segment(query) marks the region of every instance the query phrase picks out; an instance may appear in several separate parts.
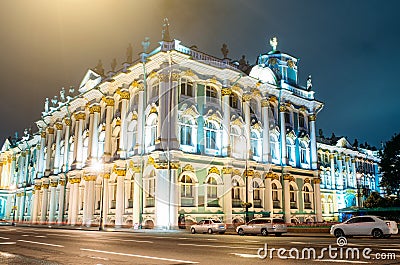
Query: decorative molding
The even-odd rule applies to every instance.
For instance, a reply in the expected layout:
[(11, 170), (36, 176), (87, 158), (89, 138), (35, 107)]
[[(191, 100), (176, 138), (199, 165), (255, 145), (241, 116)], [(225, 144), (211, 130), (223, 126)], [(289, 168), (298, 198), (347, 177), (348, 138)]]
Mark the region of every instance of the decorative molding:
[(96, 175), (86, 175), (82, 178), (86, 181), (96, 181), (97, 177)]
[(186, 76), (193, 77), (195, 75), (193, 71), (190, 69), (187, 70), (181, 73), (181, 76)]
[(287, 64), (289, 68), (294, 68), (295, 66), (295, 62), (294, 64), (293, 60), (289, 60), (288, 59)]
[(188, 171), (195, 172), (195, 171), (194, 167), (190, 164), (186, 164), (182, 169), (182, 171)]
[(90, 114), (93, 114), (95, 112), (100, 113), (101, 111), (101, 107), (98, 105), (93, 105), (89, 107)]
[(316, 115), (312, 114), (313, 115), (309, 115), (309, 120), (312, 121), (316, 121)]
[(219, 175), (220, 175), (220, 170), (216, 167), (214, 166), (210, 168), (208, 172), (208, 174), (215, 173)]
[(233, 171), (233, 175), (237, 175), (241, 176), (241, 171), (238, 169), (234, 169)]
[(66, 126), (71, 126), (72, 124), (72, 122), (70, 118), (66, 118), (65, 117), (64, 122)]
[(155, 105), (153, 105), (150, 110), (150, 114), (155, 113), (157, 113), (157, 109)]
[(224, 96), (228, 96), (232, 94), (232, 90), (229, 88), (222, 88), (221, 92), (222, 98)]
[(269, 100), (265, 99), (264, 98), (261, 102), (261, 107), (269, 107)]
[(86, 114), (83, 112), (78, 112), (74, 114), (75, 118), (75, 120), (84, 120), (86, 118)]
[(82, 180), (78, 177), (79, 178), (70, 178), (69, 176), (68, 180), (71, 184), (75, 184), (78, 183), (78, 185), (81, 181)]
[(271, 96), (269, 99), (270, 102), (277, 102), (277, 98), (275, 96)]
[(175, 82), (179, 81), (180, 77), (180, 74), (178, 73), (173, 72), (172, 74), (171, 72), (171, 79), (174, 83)]
[(311, 183), (311, 180), (309, 178), (305, 178), (304, 181), (304, 183)]
[(253, 95), (251, 94), (245, 93), (247, 94), (243, 94), (242, 98), (243, 102), (245, 102), (250, 101)]
[(286, 180), (290, 181), (291, 179), (291, 175), (290, 174), (286, 174), (283, 176), (284, 180)]
[(285, 112), (286, 110), (286, 106), (284, 105), (280, 105), (279, 109), (281, 113), (282, 112)]
[(55, 126), (57, 130), (62, 130), (63, 128), (63, 124), (59, 122), (58, 121), (55, 125)]
[(49, 184), (48, 183), (44, 183), (43, 185), (42, 183), (42, 188), (44, 189), (48, 189), (49, 188)]
[(314, 181), (315, 184), (320, 184), (321, 183), (321, 179), (319, 178), (315, 178)]
[(58, 182), (50, 182), (50, 187), (57, 187), (58, 186)]
[(161, 82), (165, 82), (168, 81), (169, 77), (169, 76), (168, 74), (160, 73), (159, 72), (158, 77)]
[(108, 106), (114, 106), (115, 102), (114, 98), (110, 97), (103, 97), (102, 99), (106, 104)]
[(120, 95), (121, 99), (124, 99), (129, 100), (130, 99), (130, 95), (129, 91), (128, 91), (124, 89), (125, 90), (118, 90), (117, 93), (118, 94)]
[(52, 127), (48, 127), (47, 130), (48, 134), (54, 134), (54, 128)]
[(233, 168), (231, 167), (223, 167), (222, 169), (222, 173), (225, 174), (232, 174), (233, 170)]

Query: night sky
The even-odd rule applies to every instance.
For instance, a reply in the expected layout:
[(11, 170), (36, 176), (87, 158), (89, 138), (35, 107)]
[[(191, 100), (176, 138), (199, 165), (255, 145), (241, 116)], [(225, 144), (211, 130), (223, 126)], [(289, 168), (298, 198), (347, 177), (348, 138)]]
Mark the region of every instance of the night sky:
[(317, 100), (325, 102), (325, 106), (318, 116), (317, 127), (322, 129), (325, 135), (347, 136), (351, 143), (357, 138), (360, 143), (367, 142), (378, 147), (395, 133), (400, 132), (399, 111), (400, 88), (397, 81), (400, 74), (400, 30), (399, 15), (400, 1), (320, 1), (219, 0), (198, 0), (172, 1), (150, 0), (142, 1), (106, 0), (62, 0), (34, 1), (4, 0), (0, 3), (0, 76), (1, 88), (0, 143), (16, 131), (21, 135), (25, 127), (35, 127), (34, 122), (40, 118), (45, 98), (58, 95), (61, 88), (78, 87), (88, 68), (94, 68), (100, 58), (107, 73), (110, 69), (111, 61), (116, 58), (119, 66), (125, 59), (126, 48), (132, 43), (135, 60), (142, 49), (140, 42), (146, 37), (150, 37), (151, 48), (155, 48), (161, 38), (162, 21), (165, 16), (169, 19), (171, 37), (181, 40), (188, 47), (195, 45), (203, 52), (222, 58), (221, 45), (226, 43), (230, 52), (228, 57), (237, 61), (243, 54), (250, 63), (254, 65), (257, 55), (270, 51), (269, 38), (276, 36), (279, 42), (278, 50), (300, 58), (299, 72), (301, 85), (305, 85), (306, 78), (311, 73)]

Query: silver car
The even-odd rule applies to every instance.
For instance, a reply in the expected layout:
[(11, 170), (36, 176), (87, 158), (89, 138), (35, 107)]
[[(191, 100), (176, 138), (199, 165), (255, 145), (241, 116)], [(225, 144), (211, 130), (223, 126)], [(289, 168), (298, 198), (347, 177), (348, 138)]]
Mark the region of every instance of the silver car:
[(246, 224), (241, 225), (236, 228), (236, 232), (240, 235), (251, 234), (260, 234), (264, 236), (266, 236), (269, 234), (274, 234), (277, 236), (279, 236), (287, 232), (287, 227), (283, 219), (277, 218), (258, 218), (252, 220)]
[(224, 234), (226, 230), (226, 228), (225, 224), (218, 220), (214, 219), (205, 219), (198, 222), (198, 223), (191, 226), (190, 230), (192, 234), (199, 233), (208, 233), (210, 234), (218, 232), (220, 234)]
[(336, 237), (349, 236), (365, 236), (369, 235), (375, 238), (389, 237), (393, 234), (397, 234), (398, 230), (396, 222), (383, 220), (375, 216), (359, 216), (357, 217), (353, 217), (346, 221), (342, 223), (334, 225), (331, 228), (330, 233)]

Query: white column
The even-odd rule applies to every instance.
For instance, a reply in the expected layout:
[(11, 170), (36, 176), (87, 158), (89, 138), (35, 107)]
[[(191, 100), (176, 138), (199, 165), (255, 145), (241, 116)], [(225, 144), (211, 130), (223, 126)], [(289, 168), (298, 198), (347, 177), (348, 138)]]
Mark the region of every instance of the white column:
[(286, 223), (290, 223), (291, 222), (290, 203), (290, 189), (289, 185), (290, 177), (289, 175), (285, 175), (284, 178), (284, 218)]
[(315, 128), (316, 115), (311, 115), (309, 116), (310, 124), (310, 138), (311, 146), (310, 144), (311, 153), (311, 168), (313, 169), (317, 169), (317, 154), (316, 135), (316, 126)]
[(142, 136), (145, 134), (143, 133), (144, 127), (143, 129), (144, 121), (144, 101), (143, 103), (144, 97), (144, 93), (143, 84), (140, 84), (138, 98), (138, 111), (137, 130), (137, 134), (136, 138), (138, 149), (138, 154), (141, 154), (143, 146), (142, 146), (144, 139), (143, 141)]
[(320, 185), (321, 179), (317, 178), (315, 179), (314, 180), (314, 191), (315, 205), (316, 221), (318, 222), (322, 222), (322, 213), (321, 202), (321, 198)]
[(250, 102), (252, 95), (250, 94), (246, 94), (242, 96), (243, 106), (243, 112), (245, 120), (245, 130), (246, 146), (247, 148), (245, 158), (248, 159), (250, 158), (250, 152), (251, 148), (250, 139), (250, 126), (251, 122), (250, 115)]
[(269, 101), (265, 99), (261, 102), (262, 111), (262, 115), (263, 133), (262, 152), (262, 160), (265, 164), (266, 163), (270, 161), (270, 149), (269, 140), (270, 142), (269, 135)]
[(47, 183), (43, 183), (42, 186), (43, 190), (42, 197), (41, 214), (41, 220), (40, 218), (41, 223), (45, 223), (46, 222), (46, 218), (48, 207), (48, 192), (49, 184)]
[[(62, 123), (57, 123), (55, 124), (56, 130), (55, 149), (54, 163), (53, 170), (53, 174), (58, 174), (60, 169), (61, 164), (60, 166), (61, 161), (60, 156), (61, 152), (61, 148), (60, 143), (63, 126)], [(64, 144), (68, 144), (67, 142)]]
[(351, 159), (350, 163), (351, 161), (352, 173), (353, 183), (355, 183), (355, 185), (353, 186), (357, 187), (357, 175), (356, 177), (357, 172), (355, 164), (355, 160), (356, 159), (352, 158)]
[(70, 136), (70, 132), (71, 124), (71, 119), (67, 118), (63, 121), (65, 122), (65, 128), (64, 143), (64, 147), (63, 166), (63, 172), (65, 172), (69, 171), (69, 162), (70, 144), (69, 140)]
[(339, 181), (338, 179), (339, 183), (338, 188), (340, 189), (344, 189), (346, 188), (343, 183), (344, 182), (343, 175), (343, 168), (342, 159), (341, 155), (338, 155), (338, 163), (339, 177)]
[(22, 221), (22, 219), (20, 219), (21, 213), (20, 215), (21, 207), (21, 201), (22, 193), (18, 192), (17, 194), (16, 192), (16, 209), (14, 209), (15, 214), (14, 219), (18, 221)]
[(169, 182), (170, 182), (169, 197), (168, 203), (169, 207), (169, 229), (178, 229), (178, 216), (179, 192), (178, 179), (177, 168), (176, 166), (175, 168), (171, 162), (171, 167), (170, 174), (171, 174)]
[(267, 175), (265, 179), (265, 197), (264, 195), (265, 201), (265, 210), (269, 212), (270, 212), (270, 217), (273, 217), (273, 205), (272, 186), (272, 177), (273, 173), (271, 172), (269, 173), (267, 173)]
[(72, 221), (73, 211), (73, 206), (74, 198), (73, 200), (74, 187), (73, 182), (74, 184), (74, 179), (70, 178), (68, 178), (69, 186), (69, 192), (68, 209), (68, 224), (71, 225), (73, 220)]
[(49, 176), (51, 174), (51, 170), (52, 150), (51, 146), (52, 147), (54, 135), (54, 128), (52, 127), (48, 127), (47, 130), (47, 148), (46, 159), (46, 163), (45, 176)]
[(99, 105), (95, 105), (91, 107), (90, 112), (94, 111), (93, 112), (93, 119), (91, 143), (91, 157), (92, 161), (94, 158), (97, 162), (98, 156), (98, 138), (99, 134), (98, 130), (100, 117), (100, 113), (101, 109)]
[(79, 188), (80, 178), (73, 178), (75, 179), (71, 179), (71, 187), (72, 193), (70, 190), (70, 196), (72, 196), (72, 200), (71, 201), (72, 205), (68, 206), (71, 208), (71, 219), (70, 223), (71, 225), (75, 225), (76, 224), (79, 210)]
[(164, 229), (168, 228), (170, 218), (169, 203), (170, 194), (169, 193), (170, 188), (169, 183), (170, 185), (168, 174), (168, 169), (156, 169), (155, 188), (155, 227), (160, 229)]
[(105, 135), (104, 154), (104, 161), (106, 162), (110, 162), (111, 160), (111, 145), (112, 127), (111, 129), (112, 124), (113, 112), (114, 103), (114, 99), (111, 97), (107, 97), (103, 99), (106, 103), (106, 122)]
[(37, 157), (38, 162), (37, 171), (37, 178), (41, 178), (43, 176), (44, 170), (44, 150), (46, 138), (46, 132), (44, 131), (41, 132), (40, 148), (38, 154), (38, 159)]
[(102, 189), (103, 195), (102, 211), (103, 219), (103, 225), (107, 225), (107, 222), (109, 210), (109, 181), (110, 175), (109, 173), (105, 173), (103, 176), (103, 191)]
[(84, 177), (86, 182), (85, 184), (86, 192), (86, 197), (84, 207), (84, 218), (85, 216), (84, 223), (85, 225), (90, 226), (94, 217), (94, 205), (95, 189), (95, 185), (96, 175), (89, 175), (91, 176), (86, 176)]
[(222, 111), (223, 115), (222, 132), (222, 156), (230, 156), (231, 152), (230, 147), (230, 109), (229, 98), (232, 92), (230, 88), (223, 88), (221, 92), (222, 94)]
[(335, 189), (336, 187), (335, 170), (334, 158), (334, 154), (330, 154), (329, 156), (330, 160), (330, 164), (331, 184), (332, 189)]
[(23, 150), (19, 155), (18, 178), (17, 183), (22, 185), (22, 184), (25, 180), (25, 169), (24, 171), (25, 159), (26, 154)]
[(230, 167), (224, 167), (223, 170), (223, 181), (224, 185), (223, 192), (223, 203), (224, 221), (228, 226), (232, 225), (232, 177), (231, 179), (232, 172), (232, 168)]
[(286, 126), (285, 115), (286, 107), (283, 105), (281, 105), (279, 110), (280, 120), (280, 133), (281, 137), (280, 142), (281, 150), (281, 154), (280, 158), (282, 166), (287, 164), (286, 143)]
[(34, 189), (32, 193), (33, 193), (33, 203), (32, 210), (31, 223), (35, 224), (37, 222), (38, 210), (38, 206), (40, 189), (40, 185), (36, 184), (35, 183)]
[(50, 182), (50, 199), (49, 216), (49, 223), (54, 223), (55, 221), (56, 204), (58, 203), (56, 200), (56, 190), (58, 183), (57, 181), (53, 182)]
[(77, 122), (77, 125), (75, 126), (78, 126), (77, 133), (75, 136), (76, 137), (76, 141), (75, 143), (77, 147), (76, 150), (76, 169), (80, 169), (82, 168), (83, 158), (83, 132), (86, 115), (84, 112), (79, 112), (75, 114), (75, 118)]
[(132, 170), (134, 170), (134, 181), (133, 200), (133, 224), (139, 224), (140, 226), (140, 210), (141, 212), (140, 205), (140, 199), (142, 183), (142, 180), (140, 171), (140, 167), (136, 167)]
[(63, 220), (65, 209), (64, 204), (65, 206), (65, 193), (66, 191), (65, 180), (60, 180), (58, 184), (59, 184), (59, 196), (58, 205), (59, 203), (58, 210), (58, 221), (57, 219), (58, 224), (63, 224)]
[(118, 228), (119, 227), (123, 225), (124, 203), (124, 178), (126, 174), (126, 171), (121, 169), (117, 169), (117, 175), (118, 173), (117, 180), (117, 186), (116, 203), (115, 220), (115, 224)]
[(120, 158), (124, 159), (127, 155), (127, 122), (126, 118), (127, 118), (128, 107), (128, 103), (130, 98), (130, 94), (128, 90), (124, 89), (123, 89), (119, 91), (119, 94), (121, 98), (121, 111), (120, 109), (121, 117), (120, 142), (119, 146), (119, 150)]

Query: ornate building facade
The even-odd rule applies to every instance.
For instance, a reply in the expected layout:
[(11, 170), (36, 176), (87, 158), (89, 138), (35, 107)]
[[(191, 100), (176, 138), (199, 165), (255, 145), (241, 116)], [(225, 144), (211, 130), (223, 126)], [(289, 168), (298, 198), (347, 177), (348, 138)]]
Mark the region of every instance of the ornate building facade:
[(382, 194), (384, 193), (379, 186), (380, 180), (378, 151), (374, 151), (358, 147), (353, 147), (344, 137), (331, 139), (319, 138), (317, 143), (318, 151), (318, 162), (320, 171), (321, 185), (321, 191), (322, 215), (324, 220), (329, 221), (336, 221), (341, 220), (340, 211), (349, 207), (363, 207), (363, 201), (374, 191)]
[(143, 41), (145, 52), (138, 61), (132, 62), (131, 51), (121, 70), (113, 70), (105, 75), (101, 65), (87, 72), (79, 88), (79, 95), (66, 95), (63, 89), (59, 101), (47, 102), (41, 120), (37, 121), (39, 132), (4, 144), (0, 157), (1, 213), (5, 219), (35, 223), (53, 223), (73, 225), (104, 225), (129, 226), (140, 224), (150, 227), (167, 228), (175, 227), (184, 219), (188, 222), (208, 217), (218, 218), (227, 223), (243, 222), (247, 218), (262, 216), (277, 216), (285, 218), (287, 222), (322, 221), (320, 182), (317, 169), (316, 116), (324, 105), (315, 99), (310, 78), (306, 88), (298, 84), (298, 58), (276, 51), (277, 43), (275, 38), (271, 40), (272, 50), (258, 57), (257, 64), (246, 73), (240, 70), (241, 63), (232, 63), (227, 57), (227, 48), (223, 49), (225, 59), (219, 59), (183, 45), (177, 40), (170, 39), (167, 26), (159, 47), (146, 54), (148, 43)]

